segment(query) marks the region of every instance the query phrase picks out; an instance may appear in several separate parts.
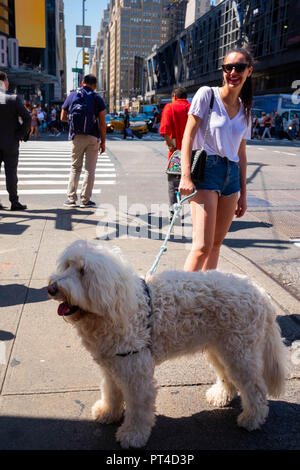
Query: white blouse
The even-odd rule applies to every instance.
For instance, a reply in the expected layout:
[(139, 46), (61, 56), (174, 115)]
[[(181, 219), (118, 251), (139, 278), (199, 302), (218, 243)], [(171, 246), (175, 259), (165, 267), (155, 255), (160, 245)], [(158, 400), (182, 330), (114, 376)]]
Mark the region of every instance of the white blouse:
[[(216, 154), (222, 157), (226, 157), (230, 160), (237, 162), (239, 161), (238, 152), (242, 139), (251, 139), (251, 117), (248, 123), (244, 113), (244, 107), (240, 99), (240, 107), (238, 112), (234, 118), (230, 119), (222, 101), (218, 87), (213, 87), (214, 95), (214, 102), (209, 127), (206, 138), (205, 149), (208, 155)], [(198, 149), (202, 148), (207, 121), (211, 96), (211, 88), (207, 86), (202, 86), (197, 92), (193, 98), (189, 113), (197, 116), (201, 118), (201, 122), (193, 143), (193, 149)]]

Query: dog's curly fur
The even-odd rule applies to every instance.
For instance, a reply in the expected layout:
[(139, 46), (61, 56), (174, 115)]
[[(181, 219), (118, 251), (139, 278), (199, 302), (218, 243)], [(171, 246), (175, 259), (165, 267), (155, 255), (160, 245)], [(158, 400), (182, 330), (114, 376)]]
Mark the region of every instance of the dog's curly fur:
[(84, 344), (103, 371), (102, 398), (93, 405), (92, 416), (101, 423), (119, 422), (125, 409), (125, 418), (116, 436), (122, 447), (141, 447), (146, 444), (155, 421), (155, 401), (157, 390), (153, 377), (155, 366), (168, 359), (204, 350), (217, 373), (217, 382), (205, 394), (209, 403), (215, 406), (227, 406), (238, 391), (241, 397), (243, 411), (238, 418), (238, 425), (250, 431), (259, 428), (264, 422), (268, 414), (267, 393), (275, 397), (282, 393), (286, 375), (285, 350), (275, 318), (275, 310), (265, 292), (246, 277), (214, 271), (191, 273), (192, 272), (171, 271), (152, 276), (148, 281), (152, 307), (149, 327), (149, 305), (141, 280), (118, 253), (83, 241), (77, 241), (67, 248), (59, 259), (57, 273), (50, 277), (48, 292), (51, 297), (70, 306), (77, 306), (78, 310), (67, 319), (76, 326)]

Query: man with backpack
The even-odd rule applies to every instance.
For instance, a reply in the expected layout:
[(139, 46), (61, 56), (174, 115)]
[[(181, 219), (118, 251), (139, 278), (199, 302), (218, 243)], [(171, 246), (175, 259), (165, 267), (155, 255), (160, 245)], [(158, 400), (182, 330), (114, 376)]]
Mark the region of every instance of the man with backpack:
[(105, 120), (105, 104), (101, 97), (95, 93), (97, 82), (96, 76), (90, 74), (85, 76), (81, 88), (77, 91), (71, 92), (62, 107), (61, 117), (61, 121), (66, 123), (69, 118), (69, 134), (72, 141), (72, 163), (67, 194), (68, 200), (63, 204), (68, 207), (76, 207), (78, 185), (83, 163), (83, 159), (85, 154), (85, 174), (81, 189), (81, 199), (80, 208), (95, 207), (96, 203), (91, 201), (91, 197), (94, 184), (95, 174), (99, 148), (99, 138), (101, 154), (105, 152), (106, 123)]

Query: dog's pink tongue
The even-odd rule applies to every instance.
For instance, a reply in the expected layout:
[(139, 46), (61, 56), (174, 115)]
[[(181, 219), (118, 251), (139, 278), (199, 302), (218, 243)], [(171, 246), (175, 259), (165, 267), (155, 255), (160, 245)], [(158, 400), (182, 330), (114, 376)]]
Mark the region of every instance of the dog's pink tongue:
[(67, 303), (61, 303), (58, 308), (58, 314), (59, 316), (63, 316), (67, 314), (68, 313), (70, 309)]

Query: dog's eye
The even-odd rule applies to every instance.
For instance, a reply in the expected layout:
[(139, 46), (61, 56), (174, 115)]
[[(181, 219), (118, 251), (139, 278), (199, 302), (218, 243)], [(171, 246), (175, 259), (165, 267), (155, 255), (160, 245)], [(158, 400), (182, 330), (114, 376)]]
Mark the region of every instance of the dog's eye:
[(81, 268), (80, 271), (80, 275), (83, 276), (84, 274), (84, 268)]

